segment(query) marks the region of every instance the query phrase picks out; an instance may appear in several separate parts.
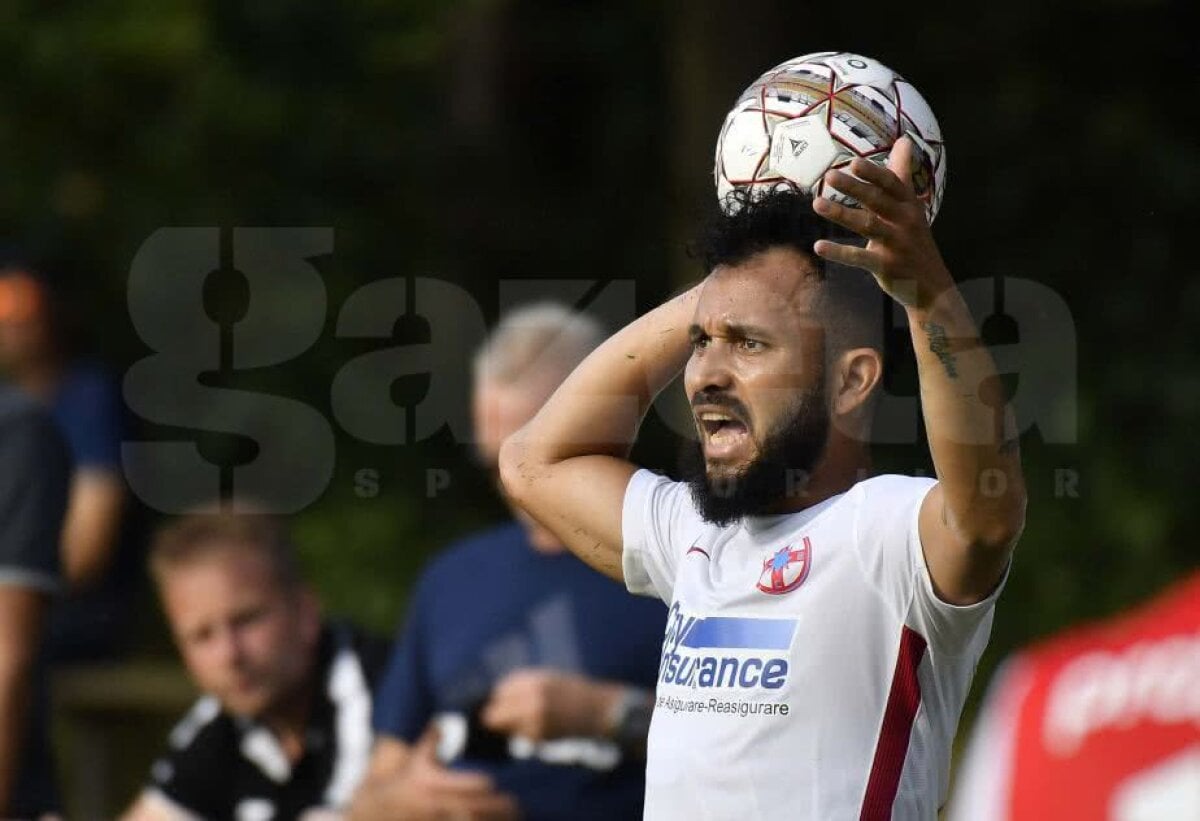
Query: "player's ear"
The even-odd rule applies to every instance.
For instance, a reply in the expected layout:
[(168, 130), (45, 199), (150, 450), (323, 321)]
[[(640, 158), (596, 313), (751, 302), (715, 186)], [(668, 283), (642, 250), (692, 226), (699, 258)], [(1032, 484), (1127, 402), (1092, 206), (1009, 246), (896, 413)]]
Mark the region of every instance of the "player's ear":
[(882, 359), (879, 351), (872, 348), (856, 348), (844, 352), (838, 357), (835, 380), (833, 387), (833, 411), (836, 415), (843, 416), (854, 413), (863, 407), (876, 389), (882, 377)]

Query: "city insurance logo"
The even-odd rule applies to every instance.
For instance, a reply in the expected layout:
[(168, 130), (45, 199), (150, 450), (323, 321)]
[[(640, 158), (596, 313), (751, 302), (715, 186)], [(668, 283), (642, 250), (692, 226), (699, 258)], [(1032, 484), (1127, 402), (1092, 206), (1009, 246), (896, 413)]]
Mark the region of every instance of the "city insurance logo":
[[(422, 442), (447, 429), (455, 442), (471, 443), (469, 363), (488, 332), (483, 310), (472, 295), (454, 282), (416, 276), (373, 279), (346, 296), (333, 321), (333, 337), (379, 347), (353, 356), (339, 367), (328, 385), (329, 415), (305, 402), (262, 387), (279, 381), (277, 369), (305, 354), (325, 335), (329, 309), (325, 280), (313, 261), (334, 255), (334, 230), (329, 227), (169, 227), (154, 232), (141, 245), (130, 266), (126, 303), (134, 331), (150, 351), (125, 372), (122, 392), (129, 411), (146, 424), (146, 436), (122, 444), (122, 466), (131, 489), (149, 508), (175, 514), (214, 500), (254, 499), (256, 510), (293, 514), (319, 499), (334, 477), (337, 446), (334, 423), (357, 442), (384, 447)], [(1076, 442), (1076, 342), (1074, 321), (1060, 295), (1040, 283), (1024, 279), (986, 277), (959, 282), (959, 290), (979, 321), (1003, 314), (1020, 329), (1020, 342), (990, 347), (1000, 372), (1021, 375), (1012, 399), (1023, 431), (1036, 426), (1047, 443)], [(496, 284), (500, 312), (547, 298), (591, 312), (615, 331), (637, 317), (634, 279), (500, 279)], [(911, 444), (920, 440), (921, 416), (916, 396), (884, 393), (878, 399), (873, 444)], [(234, 271), (244, 284), (245, 307), (236, 318), (215, 319), (205, 307), (211, 274)], [(676, 435), (695, 437), (694, 423), (682, 394), (665, 391), (653, 408)], [(200, 445), (203, 436), (214, 435), (253, 443), (253, 456), (235, 465), (208, 460)], [(407, 319), (418, 319), (428, 331), (428, 342), (396, 343), (396, 325)], [(404, 377), (421, 377), (426, 386), (421, 396), (398, 402), (392, 388)], [(905, 332), (904, 311), (892, 310), (893, 331)]]

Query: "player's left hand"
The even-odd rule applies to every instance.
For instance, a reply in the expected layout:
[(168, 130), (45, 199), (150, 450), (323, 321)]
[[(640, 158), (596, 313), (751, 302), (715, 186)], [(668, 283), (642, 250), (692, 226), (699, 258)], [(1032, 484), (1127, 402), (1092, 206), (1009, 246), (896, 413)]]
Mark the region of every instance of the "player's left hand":
[(934, 241), (922, 202), (917, 198), (911, 183), (914, 147), (910, 138), (902, 137), (892, 147), (886, 168), (865, 159), (857, 158), (848, 166), (853, 175), (837, 170), (826, 171), (825, 183), (856, 199), (862, 207), (852, 208), (821, 197), (814, 198), (813, 209), (821, 216), (864, 237), (868, 241), (865, 248), (824, 240), (815, 242), (814, 252), (824, 259), (870, 271), (888, 294), (907, 307), (926, 305), (953, 283)]
[(606, 721), (616, 700), (620, 698), (620, 686), (591, 680), (576, 674), (552, 670), (531, 668), (515, 671), (497, 683), (481, 713), (482, 722), (492, 730), (512, 736), (521, 736), (536, 741), (567, 737), (600, 737), (607, 731)]

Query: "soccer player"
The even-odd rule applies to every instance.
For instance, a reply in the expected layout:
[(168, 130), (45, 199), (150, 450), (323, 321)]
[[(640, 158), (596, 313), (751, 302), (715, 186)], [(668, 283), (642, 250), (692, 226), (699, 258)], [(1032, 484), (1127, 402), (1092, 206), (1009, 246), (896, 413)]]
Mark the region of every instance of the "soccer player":
[(948, 816), (955, 821), (1092, 821), (1147, 821), (1200, 818), (1200, 571), (1195, 571), (1140, 607), (1105, 622), (1071, 631), (1023, 652), (1008, 661), (992, 684), (959, 773)]
[[(1015, 428), (991, 360), (932, 238), (920, 201), (911, 187), (912, 143), (901, 138), (884, 168), (862, 160), (825, 176), (828, 184), (864, 203), (862, 210), (784, 192), (740, 204), (703, 243), (709, 274), (700, 285), (634, 321), (584, 361), (530, 423), (506, 442), (501, 455), (502, 482), (515, 500), (588, 563), (637, 591), (670, 603), (648, 751), (646, 818), (931, 819), (944, 798), (951, 742), (973, 671), (989, 635), (993, 607), (1024, 520), (1025, 499)], [(872, 404), (880, 392), (881, 354), (871, 332), (879, 318), (879, 287), (907, 313), (918, 366), (925, 425), (938, 479), (867, 475)], [(688, 483), (675, 483), (639, 469), (625, 458), (642, 416), (654, 396), (685, 366), (684, 383), (699, 437), (699, 468)]]
[[(661, 603), (630, 596), (621, 586), (596, 574), (565, 549), (559, 538), (523, 516), (449, 546), (423, 573), (413, 595), (410, 611), (375, 699), (377, 741), (370, 774), (352, 805), (354, 819), (501, 818), (598, 820), (633, 818), (641, 815), (644, 790), (644, 752), (665, 615)], [(605, 336), (596, 321), (554, 303), (540, 303), (520, 308), (506, 315), (476, 356), (473, 390), (474, 425), (479, 457), (494, 472), (503, 439), (529, 420), (558, 385)]]
[(151, 569), (178, 648), (194, 681), (205, 694), (169, 734), (169, 750), (152, 766), (150, 783), (125, 817), (127, 821), (173, 821), (184, 819), (268, 819), (325, 817), (342, 809), (367, 770), (371, 743), (371, 691), (386, 654), (386, 645), (345, 624), (322, 621), (315, 595), (301, 580), (293, 549), (283, 524), (271, 516), (226, 513), (201, 513), (182, 517), (161, 530), (151, 548)]

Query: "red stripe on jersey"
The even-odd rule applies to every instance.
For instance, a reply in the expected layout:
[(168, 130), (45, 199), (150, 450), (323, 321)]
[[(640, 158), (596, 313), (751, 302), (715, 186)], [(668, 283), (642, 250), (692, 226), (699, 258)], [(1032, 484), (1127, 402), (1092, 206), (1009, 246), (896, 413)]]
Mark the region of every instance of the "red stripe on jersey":
[(927, 646), (925, 638), (905, 625), (902, 631), (895, 668), (884, 716), (860, 813), (860, 821), (886, 821), (892, 817), (892, 809), (908, 748), (913, 724), (921, 699), (921, 694), (917, 671)]

